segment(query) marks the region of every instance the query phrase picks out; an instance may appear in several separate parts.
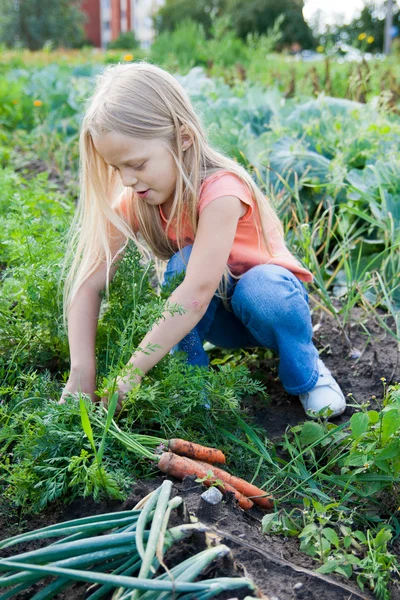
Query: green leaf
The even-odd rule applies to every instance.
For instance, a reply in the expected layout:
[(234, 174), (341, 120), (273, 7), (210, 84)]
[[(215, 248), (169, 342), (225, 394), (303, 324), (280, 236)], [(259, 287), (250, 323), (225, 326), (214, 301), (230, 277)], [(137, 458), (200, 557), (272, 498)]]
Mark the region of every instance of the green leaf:
[(364, 432), (368, 430), (369, 418), (368, 414), (361, 412), (353, 414), (350, 420), (352, 434), (355, 439), (360, 438)]
[(324, 514), (326, 511), (326, 507), (320, 502), (316, 500), (312, 499), (312, 504), (317, 514)]
[(400, 455), (393, 460), (391, 465), (392, 467), (393, 474), (396, 475), (399, 473), (400, 469)]
[(263, 516), (262, 521), (262, 532), (265, 533), (269, 533), (273, 528), (273, 524), (279, 523), (279, 517), (280, 516), (275, 513), (271, 513)]
[(329, 541), (325, 538), (324, 537), (321, 539), (322, 547), (322, 553), (325, 554), (331, 550), (331, 545)]
[(361, 590), (364, 591), (364, 582), (363, 577), (362, 575), (358, 575), (357, 578), (357, 582)]
[(390, 410), (384, 413), (382, 424), (382, 443), (388, 440), (390, 436), (398, 430), (400, 426), (400, 412), (397, 410)]
[(350, 454), (345, 460), (345, 466), (365, 466), (363, 465), (367, 463), (367, 455), (363, 454)]
[(313, 523), (306, 525), (299, 535), (300, 538), (305, 537), (311, 534), (311, 535), (315, 534), (318, 530), (317, 526)]
[(379, 469), (385, 473), (386, 473), (391, 476), (393, 475), (390, 462), (386, 460), (379, 460), (377, 459), (373, 464)]
[(337, 548), (339, 548), (339, 539), (334, 529), (330, 528), (323, 528), (322, 533), (327, 540)]
[(343, 564), (341, 565), (336, 567), (335, 572), (336, 572), (343, 575), (347, 578), (350, 578), (352, 575), (353, 570), (351, 565), (350, 564), (344, 565)]
[(377, 411), (373, 410), (367, 412), (369, 419), (370, 423), (373, 424), (377, 423), (379, 420), (379, 414)]
[(329, 561), (325, 563), (315, 571), (322, 574), (328, 574), (334, 572), (336, 569), (340, 564), (340, 562), (336, 560), (329, 560)]
[(99, 448), (98, 457), (98, 462), (101, 463), (104, 452), (106, 437), (114, 416), (118, 400), (118, 390), (112, 396), (108, 406), (106, 421), (101, 441)]
[(373, 541), (373, 544), (375, 548), (379, 548), (384, 546), (390, 541), (392, 537), (392, 533), (385, 527), (380, 530)]
[(386, 460), (398, 456), (400, 451), (400, 441), (397, 439), (392, 441), (376, 455), (375, 460)]
[(363, 543), (367, 543), (367, 539), (365, 535), (362, 531), (356, 530), (353, 534), (355, 538), (359, 540), (359, 541)]
[(96, 456), (97, 456), (97, 452), (95, 444), (91, 425), (89, 419), (87, 410), (82, 394), (79, 398), (80, 410), (81, 420), (83, 429), (89, 441)]
[(222, 358), (216, 358), (211, 361), (211, 364), (214, 365), (221, 365), (226, 363), (234, 357), (234, 355), (232, 354), (228, 354), (230, 355), (227, 355)]
[(302, 446), (310, 445), (325, 435), (325, 431), (322, 425), (311, 421), (307, 421), (303, 426), (300, 436), (300, 441)]

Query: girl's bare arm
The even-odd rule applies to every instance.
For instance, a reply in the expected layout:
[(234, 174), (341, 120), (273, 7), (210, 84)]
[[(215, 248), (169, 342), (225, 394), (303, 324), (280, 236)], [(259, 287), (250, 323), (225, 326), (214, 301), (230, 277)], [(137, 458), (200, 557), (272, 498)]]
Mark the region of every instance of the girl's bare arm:
[(233, 196), (226, 196), (215, 200), (208, 205), (200, 215), (198, 229), (184, 280), (170, 296), (169, 303), (183, 306), (186, 310), (185, 314), (172, 316), (169, 312), (164, 313), (164, 319), (154, 326), (139, 345), (141, 349), (145, 349), (148, 344), (160, 346), (150, 353), (136, 352), (128, 362), (145, 373), (161, 360), (167, 353), (175, 345), (193, 329), (204, 315), (221, 279), (229, 257), (235, 236), (239, 218), (243, 215), (246, 209), (239, 199)]
[[(101, 265), (84, 283), (78, 290), (68, 313), (68, 334), (70, 353), (70, 363), (71, 367), (69, 379), (63, 391), (61, 400), (69, 393), (80, 391), (90, 394), (91, 398), (95, 399), (94, 393), (96, 386), (95, 342), (101, 301), (100, 292), (105, 289), (106, 281), (106, 265)], [(123, 245), (121, 238), (111, 249), (114, 256)], [(118, 267), (119, 260), (112, 265), (110, 272), (110, 281), (112, 280)]]

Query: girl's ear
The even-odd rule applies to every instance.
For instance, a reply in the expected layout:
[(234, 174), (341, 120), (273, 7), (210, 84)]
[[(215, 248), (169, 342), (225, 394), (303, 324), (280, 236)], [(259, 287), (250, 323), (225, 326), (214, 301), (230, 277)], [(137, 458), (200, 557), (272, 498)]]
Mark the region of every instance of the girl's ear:
[(192, 144), (193, 142), (191, 137), (185, 125), (180, 126), (181, 140), (181, 146), (183, 151), (187, 150)]

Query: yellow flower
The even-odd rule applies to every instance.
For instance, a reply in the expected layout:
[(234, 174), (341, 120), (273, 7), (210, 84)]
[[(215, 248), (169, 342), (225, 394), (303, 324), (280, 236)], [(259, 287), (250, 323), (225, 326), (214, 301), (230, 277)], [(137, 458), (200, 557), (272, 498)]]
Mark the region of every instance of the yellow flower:
[(362, 41), (363, 40), (367, 38), (367, 35), (364, 31), (362, 34), (361, 32), (358, 36), (358, 40)]
[(123, 57), (125, 61), (132, 61), (133, 59), (133, 55), (131, 54), (125, 54), (127, 55), (123, 55), (125, 56)]
[(367, 38), (367, 42), (368, 44), (372, 44), (375, 40), (376, 39), (372, 36), (368, 36)]
[(386, 378), (385, 377), (381, 377), (380, 379), (382, 382), (386, 382)]
[(320, 45), (321, 46), (319, 46), (316, 48), (317, 52), (322, 53), (324, 51), (324, 47)]
[(40, 100), (35, 100), (33, 103), (33, 104), (35, 107), (39, 107), (42, 106), (43, 102)]

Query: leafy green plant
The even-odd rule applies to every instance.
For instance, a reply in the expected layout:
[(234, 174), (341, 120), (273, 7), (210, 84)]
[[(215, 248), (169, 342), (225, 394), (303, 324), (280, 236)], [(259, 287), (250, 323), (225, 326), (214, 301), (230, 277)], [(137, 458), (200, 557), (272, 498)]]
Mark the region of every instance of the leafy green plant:
[[(263, 531), (268, 534), (294, 535), (299, 537), (301, 549), (322, 564), (318, 569), (322, 574), (336, 572), (349, 578), (355, 576), (360, 587), (372, 589), (378, 598), (386, 600), (390, 597), (387, 586), (392, 573), (398, 574), (399, 567), (396, 555), (389, 550), (394, 530), (397, 536), (398, 528), (397, 509), (399, 505), (399, 488), (398, 441), (400, 422), (400, 385), (385, 387), (385, 394), (381, 410), (370, 410), (367, 402), (361, 406), (361, 411), (354, 413), (347, 423), (336, 425), (322, 420), (292, 427), (284, 437), (279, 455), (274, 457), (281, 465), (262, 487), (272, 491), (276, 499), (276, 512), (263, 518)], [(258, 447), (254, 432), (251, 437)]]
[[(343, 523), (331, 509), (337, 505), (329, 505), (325, 506), (313, 500), (310, 510), (310, 503), (305, 504), (308, 510), (303, 511), (303, 515), (308, 523), (299, 534), (301, 542), (300, 548), (312, 557), (317, 557), (323, 564), (316, 571), (326, 574), (335, 572), (349, 578), (355, 573), (357, 582), (363, 591), (366, 586), (375, 593), (377, 598), (384, 600), (392, 598), (387, 587), (392, 573), (399, 574), (399, 565), (396, 556), (388, 551), (388, 544), (392, 538), (391, 528), (386, 525), (365, 531), (355, 530)], [(347, 519), (351, 524), (353, 519)]]
[(111, 50), (120, 50), (118, 49), (127, 50), (133, 50), (139, 47), (140, 45), (133, 31), (128, 31), (120, 34), (116, 39), (108, 43), (107, 48)]
[[(64, 405), (33, 394), (21, 400), (21, 395), (16, 395), (20, 402), (12, 401), (5, 405), (0, 405), (0, 468), (3, 498), (7, 498), (11, 506), (22, 508), (25, 513), (42, 510), (47, 504), (68, 495), (70, 499), (75, 497), (92, 495), (97, 499), (105, 495), (109, 495), (120, 498), (125, 497), (134, 480), (135, 468), (120, 445), (116, 446), (112, 439), (106, 439), (106, 456), (103, 460), (102, 470), (99, 470), (95, 457), (82, 427), (79, 403), (70, 401)], [(93, 432), (94, 447), (101, 447), (102, 433)], [(98, 410), (94, 405), (88, 405), (87, 410), (92, 414)], [(44, 382), (43, 389), (51, 390), (48, 379)], [(53, 382), (53, 389), (59, 391)], [(36, 393), (41, 393), (38, 385)]]

